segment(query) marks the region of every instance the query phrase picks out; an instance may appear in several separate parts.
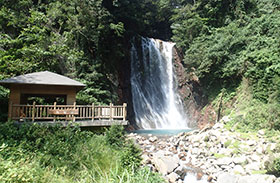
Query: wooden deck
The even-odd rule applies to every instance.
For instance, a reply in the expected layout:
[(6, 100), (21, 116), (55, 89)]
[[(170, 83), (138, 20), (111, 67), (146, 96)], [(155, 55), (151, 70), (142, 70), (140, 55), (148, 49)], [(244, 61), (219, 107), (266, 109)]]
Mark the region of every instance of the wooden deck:
[(18, 123), (22, 123), (27, 122), (31, 123), (46, 124), (53, 125), (51, 124), (71, 125), (77, 125), (85, 127), (88, 126), (110, 126), (113, 124), (126, 125), (129, 123), (126, 119), (127, 110), (126, 108), (127, 106), (125, 102), (123, 105), (116, 105), (110, 104), (109, 106), (101, 105), (76, 105), (76, 102), (72, 105), (58, 105), (55, 103), (52, 105), (37, 105), (34, 102), (33, 105), (26, 105), (10, 104), (10, 109), (9, 118), (16, 121)]
[(106, 127), (114, 125), (112, 124), (120, 125), (124, 125), (122, 126), (128, 125), (128, 121), (119, 121), (121, 120), (114, 121), (96, 120), (92, 121), (91, 120), (87, 121), (78, 121), (74, 122), (68, 121), (55, 121), (57, 122), (51, 121), (42, 121), (28, 122), (24, 122), (16, 121), (16, 124), (33, 124), (33, 123), (41, 125), (52, 125), (73, 126), (77, 125), (81, 127)]

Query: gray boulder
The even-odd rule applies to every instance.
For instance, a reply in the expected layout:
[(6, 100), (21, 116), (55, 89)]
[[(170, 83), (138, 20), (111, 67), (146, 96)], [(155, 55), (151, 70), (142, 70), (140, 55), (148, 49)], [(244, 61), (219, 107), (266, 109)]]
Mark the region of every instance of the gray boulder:
[(227, 173), (224, 173), (220, 174), (217, 178), (217, 183), (239, 183), (238, 180), (239, 179), (238, 176)]

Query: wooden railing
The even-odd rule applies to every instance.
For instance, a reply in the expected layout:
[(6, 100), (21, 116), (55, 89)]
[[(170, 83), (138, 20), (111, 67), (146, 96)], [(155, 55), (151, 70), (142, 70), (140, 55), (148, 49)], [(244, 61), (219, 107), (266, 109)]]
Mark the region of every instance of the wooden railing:
[(53, 120), (54, 121), (58, 120), (63, 121), (61, 120), (67, 121), (90, 120), (94, 121), (95, 120), (120, 120), (125, 121), (126, 119), (127, 109), (126, 111), (127, 104), (125, 103), (122, 105), (116, 105), (110, 104), (109, 106), (97, 105), (91, 104), (93, 105), (76, 105), (76, 102), (72, 105), (58, 105), (55, 103), (52, 105), (37, 105), (34, 101), (33, 105), (25, 105), (11, 104), (9, 111), (9, 116), (12, 120), (27, 121), (49, 121)]

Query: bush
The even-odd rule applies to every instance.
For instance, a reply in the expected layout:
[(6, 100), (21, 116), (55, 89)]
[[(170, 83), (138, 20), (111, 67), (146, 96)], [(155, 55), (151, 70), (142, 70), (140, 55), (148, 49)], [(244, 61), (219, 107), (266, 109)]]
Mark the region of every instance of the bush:
[[(33, 182), (49, 183), (56, 182), (94, 182), (98, 183), (109, 182), (128, 182), (132, 183), (157, 182), (162, 182), (157, 174), (151, 173), (144, 175), (147, 171), (139, 167), (141, 159), (140, 156), (141, 151), (130, 141), (125, 140), (123, 127), (118, 126), (114, 126), (103, 135), (97, 135), (91, 132), (83, 131), (75, 127), (46, 126), (34, 125), (25, 125), (17, 126), (12, 123), (4, 123), (0, 125), (0, 182), (6, 183)], [(154, 181), (146, 181), (148, 180), (156, 180)]]
[(266, 166), (266, 168), (267, 172), (274, 175), (279, 177), (280, 175), (280, 158), (275, 158), (273, 155), (268, 162), (267, 162), (265, 166)]
[(135, 168), (139, 167), (142, 159), (141, 158), (141, 150), (137, 147), (135, 145), (132, 141), (128, 140), (125, 139), (125, 132), (123, 126), (118, 125), (114, 125), (110, 127), (110, 129), (105, 132), (105, 135), (106, 143), (115, 149), (120, 149), (121, 164), (123, 167), (131, 169), (131, 168)]
[(125, 132), (123, 126), (118, 125), (114, 125), (107, 129), (105, 133), (105, 137), (106, 143), (114, 148), (118, 149), (123, 147), (125, 144)]
[(126, 168), (138, 168), (140, 166), (142, 158), (141, 157), (141, 150), (132, 143), (134, 142), (129, 141), (124, 148), (121, 153), (121, 165)]
[(265, 104), (265, 103), (255, 100), (253, 100), (248, 103), (246, 103), (246, 108), (244, 109), (240, 109), (243, 111), (237, 115), (233, 115), (233, 121), (236, 125), (238, 123), (237, 127), (243, 131), (243, 132), (250, 131), (256, 131), (261, 129), (276, 130), (280, 130), (280, 105), (276, 103)]
[(276, 174), (276, 175), (280, 176), (280, 158), (279, 158), (275, 160), (274, 163), (274, 167)]

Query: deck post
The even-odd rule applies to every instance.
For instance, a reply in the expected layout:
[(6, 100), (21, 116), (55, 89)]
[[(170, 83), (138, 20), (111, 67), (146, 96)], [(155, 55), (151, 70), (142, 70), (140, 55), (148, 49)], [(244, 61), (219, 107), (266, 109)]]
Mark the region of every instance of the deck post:
[(125, 102), (123, 105), (123, 121), (126, 121), (126, 117), (127, 113), (126, 109), (127, 105)]
[[(54, 111), (56, 108), (56, 102), (54, 102)], [(54, 118), (53, 120), (55, 123), (56, 119), (56, 116), (54, 114)]]
[(99, 105), (98, 110), (98, 119), (100, 120), (101, 113), (100, 110), (101, 109)]
[[(76, 102), (74, 102), (73, 107), (75, 111), (76, 108)], [(72, 115), (73, 121), (74, 123), (76, 119), (75, 120), (75, 115)]]
[(9, 105), (8, 116), (8, 120), (12, 120), (12, 112), (13, 106), (13, 102), (10, 102)]
[(95, 108), (94, 103), (92, 103), (92, 123), (94, 120), (94, 111), (95, 109), (94, 110), (94, 106)]
[(36, 103), (37, 102), (33, 101), (32, 112), (32, 122), (36, 121), (35, 120), (35, 107)]
[(113, 109), (112, 106), (113, 106), (111, 102), (110, 105), (110, 121), (114, 119), (112, 118), (113, 114), (113, 110), (112, 112)]

